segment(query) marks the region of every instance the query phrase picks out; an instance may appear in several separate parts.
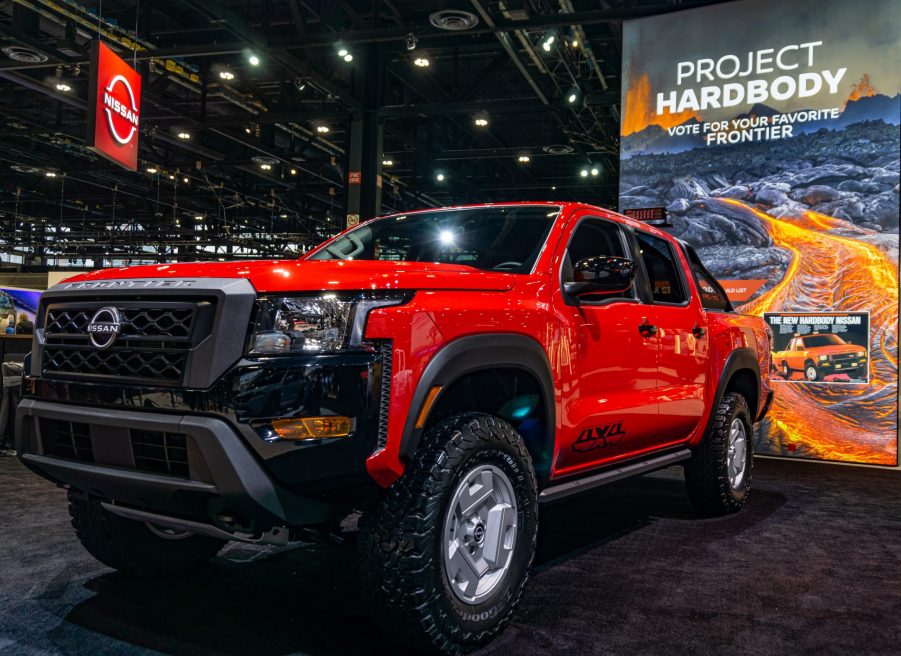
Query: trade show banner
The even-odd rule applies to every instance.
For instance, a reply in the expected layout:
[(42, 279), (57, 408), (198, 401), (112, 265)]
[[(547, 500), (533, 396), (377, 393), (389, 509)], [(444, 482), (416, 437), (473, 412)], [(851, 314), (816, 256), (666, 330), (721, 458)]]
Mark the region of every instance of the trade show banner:
[(621, 146), (620, 210), (665, 207), (669, 232), (693, 245), (708, 268), (720, 280), (739, 312), (764, 316), (773, 331), (775, 403), (756, 435), (757, 453), (894, 466), (898, 464), (898, 318), (899, 174), (901, 107), (901, 17), (896, 0), (872, 0), (860, 6), (840, 0), (745, 0), (626, 22), (624, 28)]

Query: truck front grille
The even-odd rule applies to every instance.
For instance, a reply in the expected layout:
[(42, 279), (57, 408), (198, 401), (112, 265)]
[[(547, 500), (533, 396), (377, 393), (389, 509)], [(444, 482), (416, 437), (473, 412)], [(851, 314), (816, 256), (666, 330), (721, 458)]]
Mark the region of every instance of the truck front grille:
[[(47, 308), (43, 332), (42, 372), (47, 376), (96, 382), (108, 381), (140, 383), (167, 386), (179, 385), (184, 380), (191, 352), (198, 343), (211, 334), (215, 303), (204, 300), (194, 302), (155, 300), (154, 301), (72, 302), (52, 304)], [(114, 307), (118, 313), (120, 320), (118, 333), (110, 346), (99, 349), (92, 341), (87, 329), (97, 311), (105, 307)]]

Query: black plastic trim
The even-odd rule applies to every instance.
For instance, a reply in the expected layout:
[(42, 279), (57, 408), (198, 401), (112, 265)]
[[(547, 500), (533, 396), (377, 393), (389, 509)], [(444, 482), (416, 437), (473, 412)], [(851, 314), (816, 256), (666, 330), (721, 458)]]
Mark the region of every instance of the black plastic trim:
[[(729, 382), (735, 373), (741, 370), (750, 369), (754, 375), (759, 395), (760, 377), (759, 365), (756, 354), (752, 349), (744, 347), (734, 350), (728, 357), (721, 372), (711, 413), (705, 431), (705, 436), (716, 418), (716, 410), (719, 406)], [(750, 408), (752, 417), (756, 416), (757, 408)]]
[(603, 471), (547, 487), (539, 495), (539, 502), (545, 502), (556, 501), (585, 491), (589, 489), (660, 469), (673, 465), (691, 458), (693, 453), (688, 449), (679, 449), (678, 451), (662, 454), (655, 454), (651, 456), (615, 465)]
[(438, 384), (445, 388), (464, 375), (478, 371), (499, 368), (513, 368), (529, 372), (538, 380), (543, 397), (546, 421), (546, 437), (552, 437), (555, 431), (556, 417), (554, 387), (550, 364), (545, 352), (539, 343), (528, 337), (516, 334), (500, 333), (489, 335), (476, 335), (459, 338), (441, 349), (430, 361), (419, 381), (409, 408), (400, 447), (400, 457), (407, 462), (412, 461), (423, 431), (414, 426), (430, 389)]

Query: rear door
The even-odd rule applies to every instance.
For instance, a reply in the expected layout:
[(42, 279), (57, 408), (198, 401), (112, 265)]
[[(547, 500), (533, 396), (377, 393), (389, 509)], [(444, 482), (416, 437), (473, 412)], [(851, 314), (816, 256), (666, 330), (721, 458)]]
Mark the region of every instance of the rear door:
[(633, 258), (628, 237), (618, 222), (585, 214), (576, 216), (568, 227), (555, 258), (560, 278), (552, 299), (555, 313), (562, 318), (569, 334), (566, 340), (571, 374), (561, 387), (562, 426), (554, 468), (554, 475), (571, 474), (626, 457), (652, 440), (657, 428), (657, 342), (655, 337), (642, 334), (639, 328), (650, 306), (639, 299), (636, 287), (623, 294), (582, 296), (578, 300), (567, 298), (562, 290), (564, 282), (572, 282), (572, 266), (582, 259), (603, 255)]
[(639, 257), (642, 261), (653, 306), (649, 313), (649, 320), (654, 327), (659, 349), (657, 372), (658, 428), (651, 437), (647, 446), (657, 448), (688, 439), (699, 424), (704, 413), (708, 362), (707, 320), (700, 298), (688, 274), (688, 263), (682, 250), (675, 241), (637, 229), (633, 231)]

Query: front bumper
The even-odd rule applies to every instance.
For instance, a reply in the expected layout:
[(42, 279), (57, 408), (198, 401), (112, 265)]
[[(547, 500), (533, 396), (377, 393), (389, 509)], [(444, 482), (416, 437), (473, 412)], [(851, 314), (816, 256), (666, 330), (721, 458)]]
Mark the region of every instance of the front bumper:
[[(40, 378), (27, 381), (29, 397), (23, 400), (17, 412), (17, 447), (24, 464), (45, 477), (106, 502), (215, 525), (225, 531), (258, 534), (277, 526), (306, 526), (338, 519), (363, 500), (375, 485), (366, 473), (365, 460), (379, 445), (383, 369), (384, 351), (333, 356), (303, 356), (239, 362), (209, 390), (185, 390), (90, 384)], [(265, 441), (260, 428), (270, 419), (331, 414), (353, 417), (354, 429), (349, 437), (307, 443)]]

